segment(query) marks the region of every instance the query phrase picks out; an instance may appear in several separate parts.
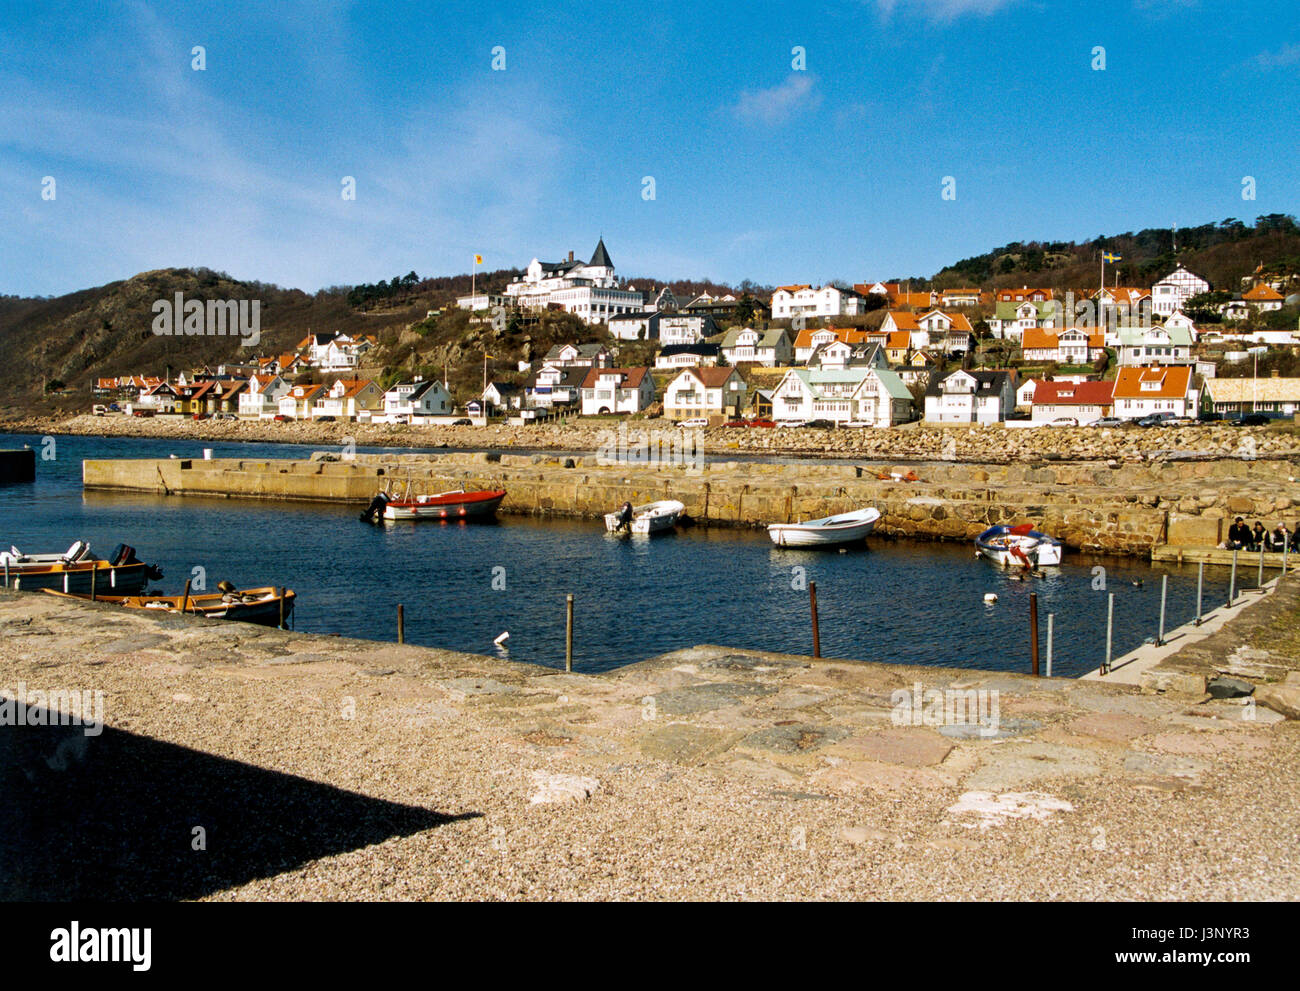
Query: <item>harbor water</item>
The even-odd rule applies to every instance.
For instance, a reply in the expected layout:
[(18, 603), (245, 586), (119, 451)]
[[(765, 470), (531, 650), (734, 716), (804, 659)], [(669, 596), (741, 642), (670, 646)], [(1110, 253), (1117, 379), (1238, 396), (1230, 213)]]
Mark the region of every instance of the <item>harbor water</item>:
[[(812, 652), (808, 584), (817, 583), (822, 656), (1026, 672), (1030, 671), (1029, 597), (1037, 592), (1043, 660), (1048, 616), (1054, 615), (1054, 675), (1075, 676), (1096, 668), (1104, 658), (1107, 593), (1115, 593), (1113, 656), (1117, 657), (1158, 633), (1162, 575), (1168, 575), (1167, 631), (1195, 616), (1198, 569), (1067, 553), (1064, 566), (1024, 582), (974, 555), (973, 546), (870, 538), (865, 548), (844, 552), (777, 549), (761, 531), (695, 527), (651, 539), (610, 537), (599, 521), (542, 520), (504, 515), (495, 524), (362, 524), (357, 507), (94, 492), (82, 493), (81, 462), (87, 458), (201, 458), (208, 447), (215, 457), (305, 458), (313, 447), (159, 439), (57, 437), (9, 436), (5, 446), (29, 444), (38, 451), (36, 483), (0, 486), (0, 542), (33, 552), (60, 551), (82, 538), (103, 555), (125, 542), (166, 574), (150, 588), (178, 595), (188, 578), (211, 589), (223, 578), (241, 586), (284, 585), (298, 592), (293, 624), (298, 630), (394, 641), (397, 605), (403, 604), (407, 642), (487, 654), (503, 653), (493, 642), (503, 633), (510, 660), (563, 667), (566, 594), (575, 594), (575, 671), (600, 672), (686, 646), (705, 643), (805, 654)], [(1224, 568), (1205, 569), (1205, 610), (1226, 601), (1229, 577)], [(1257, 572), (1243, 563), (1237, 588), (1254, 587)]]

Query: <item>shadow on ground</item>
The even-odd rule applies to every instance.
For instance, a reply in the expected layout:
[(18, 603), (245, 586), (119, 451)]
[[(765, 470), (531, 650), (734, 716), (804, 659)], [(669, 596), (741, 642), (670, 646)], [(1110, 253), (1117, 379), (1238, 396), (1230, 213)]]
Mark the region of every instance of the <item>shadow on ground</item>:
[[(311, 861), (480, 814), (447, 815), (378, 799), (106, 727), (101, 735), (87, 737), (80, 726), (0, 726), (0, 900), (189, 900), (298, 867)], [(195, 827), (203, 828), (206, 850), (194, 850)]]

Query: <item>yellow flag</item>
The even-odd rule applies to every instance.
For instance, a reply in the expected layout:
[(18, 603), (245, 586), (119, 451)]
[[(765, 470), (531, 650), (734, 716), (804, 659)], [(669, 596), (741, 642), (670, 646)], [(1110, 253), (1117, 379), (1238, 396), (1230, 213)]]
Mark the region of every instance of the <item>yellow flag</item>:
[(474, 259), (476, 265), (481, 265), (483, 262), (482, 256), (478, 254), (475, 254)]

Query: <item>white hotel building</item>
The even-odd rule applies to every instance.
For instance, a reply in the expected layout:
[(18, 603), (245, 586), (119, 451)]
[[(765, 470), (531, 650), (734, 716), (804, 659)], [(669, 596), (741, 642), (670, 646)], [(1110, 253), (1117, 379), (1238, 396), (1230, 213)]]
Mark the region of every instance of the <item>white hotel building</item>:
[[(602, 238), (598, 243), (590, 261), (586, 263), (576, 260), (570, 251), (567, 260), (551, 263), (533, 259), (522, 277), (513, 281), (506, 287), (502, 300), (507, 305), (527, 309), (561, 308), (578, 316), (590, 324), (605, 323), (612, 316), (641, 311), (645, 308), (641, 292), (621, 288)], [(457, 299), (458, 306), (467, 309), (487, 309), (489, 301), (485, 294)]]

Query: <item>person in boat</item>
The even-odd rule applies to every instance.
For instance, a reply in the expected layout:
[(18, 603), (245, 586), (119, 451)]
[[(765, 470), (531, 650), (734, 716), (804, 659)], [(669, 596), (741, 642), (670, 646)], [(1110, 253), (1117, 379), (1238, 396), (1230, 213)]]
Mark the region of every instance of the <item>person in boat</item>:
[(1232, 550), (1242, 550), (1249, 549), (1252, 539), (1251, 529), (1246, 525), (1241, 517), (1237, 517), (1235, 521), (1229, 530), (1226, 548)]
[(633, 507), (631, 501), (625, 501), (620, 510), (618, 524), (615, 532), (626, 530), (630, 533), (633, 516)]

